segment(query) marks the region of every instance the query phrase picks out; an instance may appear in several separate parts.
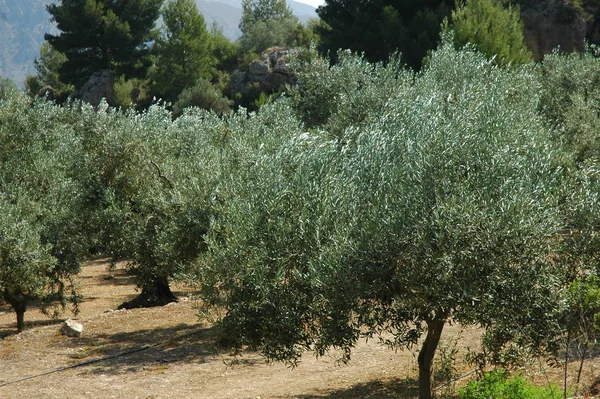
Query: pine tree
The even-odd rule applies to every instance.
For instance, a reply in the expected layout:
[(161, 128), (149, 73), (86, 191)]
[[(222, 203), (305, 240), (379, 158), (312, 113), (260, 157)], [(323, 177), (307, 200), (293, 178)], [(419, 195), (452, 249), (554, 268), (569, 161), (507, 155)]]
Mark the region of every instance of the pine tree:
[(431, 0), (425, 1), (403, 0), (373, 0), (368, 2), (361, 0), (326, 0), (324, 5), (318, 8), (317, 13), (324, 23), (317, 30), (321, 38), (319, 49), (323, 54), (328, 54), (335, 58), (338, 49), (348, 49), (358, 53), (363, 53), (370, 62), (386, 61), (393, 52), (400, 52), (405, 63), (413, 69), (419, 69), (423, 59), (431, 49), (434, 49), (439, 41), (440, 25), (445, 17), (449, 16), (451, 10), (454, 6), (454, 0)]
[[(45, 41), (40, 48), (40, 55), (34, 59), (34, 65), (37, 72), (36, 76), (42, 86), (51, 86), (55, 97), (74, 90), (72, 86), (65, 84), (61, 82), (59, 72), (62, 65), (66, 60), (65, 55), (59, 52), (50, 45), (49, 42)], [(29, 94), (37, 94), (37, 92)]]
[(149, 42), (155, 38), (156, 32), (154, 28), (163, 0), (63, 0), (58, 4), (51, 4), (46, 7), (61, 33), (57, 35), (46, 34), (45, 39), (58, 51), (66, 56), (66, 60), (60, 68), (60, 81), (79, 87), (94, 73), (107, 68), (117, 75), (125, 75), (129, 77), (139, 77), (144, 76), (149, 65)]
[(462, 46), (468, 43), (475, 44), (479, 51), (489, 56), (496, 56), (495, 61), (499, 65), (512, 64), (520, 64), (530, 62), (532, 57), (523, 40), (523, 26), (520, 16), (519, 6), (510, 5), (506, 8), (497, 0), (470, 0), (459, 5), (452, 15), (456, 44)]
[(164, 31), (157, 41), (155, 50), (157, 58), (155, 69), (152, 75), (157, 93), (162, 99), (173, 102), (184, 89), (195, 85), (199, 78), (210, 79), (212, 71), (217, 64), (217, 60), (213, 54), (214, 45), (211, 34), (207, 31), (204, 18), (193, 0), (171, 0), (166, 5), (162, 13), (164, 24)]

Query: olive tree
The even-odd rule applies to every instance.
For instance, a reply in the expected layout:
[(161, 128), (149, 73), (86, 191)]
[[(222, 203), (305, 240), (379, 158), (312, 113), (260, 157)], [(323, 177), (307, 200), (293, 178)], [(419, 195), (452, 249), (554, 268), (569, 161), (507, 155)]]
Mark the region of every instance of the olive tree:
[(19, 332), (25, 328), (24, 316), (30, 302), (43, 298), (47, 293), (50, 277), (55, 261), (49, 254), (45, 247), (41, 244), (39, 226), (31, 218), (27, 211), (20, 208), (17, 204), (13, 204), (3, 198), (0, 207), (1, 212), (0, 229), (0, 286), (2, 290), (3, 298), (15, 311), (17, 319), (17, 328)]
[(563, 314), (561, 325), (562, 333), (557, 338), (564, 348), (565, 364), (565, 391), (567, 387), (567, 367), (569, 359), (575, 349), (580, 362), (576, 382), (579, 382), (585, 358), (591, 354), (599, 336), (597, 312), (600, 307), (600, 263), (597, 255), (600, 248), (599, 214), (600, 206), (599, 164), (598, 127), (600, 120), (597, 110), (600, 104), (599, 92), (596, 87), (600, 74), (600, 62), (597, 57), (597, 49), (591, 46), (586, 53), (578, 54), (563, 54), (557, 51), (545, 57), (540, 66), (540, 80), (542, 88), (541, 101), (539, 105), (540, 112), (555, 129), (555, 140), (560, 143), (565, 151), (564, 163), (569, 172), (568, 178), (564, 182), (562, 209), (565, 227), (560, 235), (558, 252), (555, 258), (562, 268), (569, 286), (569, 291), (565, 298), (567, 306)]
[(289, 90), (294, 102), (294, 109), (303, 122), (309, 127), (320, 126), (334, 137), (341, 137), (348, 126), (358, 128), (371, 122), (378, 115), (378, 111), (403, 91), (397, 88), (405, 86), (414, 78), (414, 74), (403, 67), (401, 56), (392, 54), (386, 64), (380, 63), (373, 64), (352, 54), (349, 50), (340, 50), (336, 56), (337, 60), (336, 65), (330, 65), (329, 61), (318, 56), (315, 47), (298, 51), (289, 66), (297, 77), (299, 83)]
[[(24, 327), (24, 314), (32, 302), (44, 306), (58, 304), (64, 308), (69, 298), (66, 292), (71, 283), (71, 276), (78, 271), (82, 255), (81, 236), (77, 224), (78, 196), (75, 187), (67, 177), (67, 171), (73, 164), (73, 157), (76, 140), (65, 127), (69, 121), (68, 112), (42, 100), (32, 105), (24, 96), (14, 96), (10, 100), (0, 101), (0, 289), (4, 299), (15, 309), (17, 317), (17, 327), (20, 332)], [(71, 290), (71, 299), (75, 305), (78, 298), (75, 291)]]
[(482, 358), (498, 363), (513, 361), (520, 349), (547, 350), (547, 333), (558, 309), (561, 281), (549, 257), (551, 239), (561, 224), (554, 193), (559, 173), (549, 133), (536, 111), (539, 87), (530, 68), (510, 71), (495, 67), (483, 56), (467, 48), (456, 52), (447, 42), (431, 56), (428, 67), (412, 81), (398, 81), (398, 94), (386, 105), (374, 110), (370, 122), (358, 129), (349, 124), (342, 137), (333, 137), (323, 130), (305, 131), (284, 102), (260, 109), (261, 119), (277, 119), (268, 127), (245, 125), (245, 135), (260, 144), (277, 132), (281, 145), (260, 147), (219, 190), (222, 199), (208, 236), (209, 253), (196, 268), (206, 305), (224, 308), (218, 323), (222, 345), (240, 350), (247, 345), (259, 349), (269, 359), (296, 363), (305, 350), (315, 350), (319, 356), (331, 348), (341, 349), (346, 361), (359, 337), (381, 335), (388, 344), (401, 348), (419, 345), (419, 398), (431, 399), (432, 362), (444, 328), (450, 321), (484, 328)]
[(127, 260), (141, 291), (138, 297), (121, 305), (126, 308), (163, 305), (177, 300), (170, 287), (171, 278), (184, 272), (189, 264), (204, 250), (203, 235), (208, 228), (214, 181), (218, 177), (214, 165), (220, 140), (216, 138), (222, 135), (224, 121), (214, 114), (200, 111), (188, 112), (173, 122), (171, 113), (161, 105), (154, 105), (141, 115), (133, 112), (123, 113), (104, 107), (97, 111), (86, 105), (80, 111), (77, 134), (81, 141), (82, 155), (73, 176), (85, 198), (83, 217), (93, 229), (87, 232), (91, 243), (97, 253), (108, 255), (114, 260)]
[(598, 85), (600, 78), (600, 61), (597, 47), (589, 47), (585, 53), (564, 54), (556, 51), (546, 56), (541, 65), (542, 100), (539, 107), (542, 114), (552, 125), (556, 126), (557, 140), (565, 144), (566, 149), (573, 153), (575, 162), (581, 163), (592, 158), (598, 158), (600, 154), (599, 138), (600, 119), (598, 112), (600, 105), (600, 92)]

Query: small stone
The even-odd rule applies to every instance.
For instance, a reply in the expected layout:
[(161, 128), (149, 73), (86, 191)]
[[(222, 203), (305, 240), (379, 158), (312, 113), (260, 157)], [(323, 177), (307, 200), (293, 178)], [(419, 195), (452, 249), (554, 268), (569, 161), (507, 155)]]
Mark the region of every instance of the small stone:
[(60, 330), (61, 333), (69, 337), (80, 337), (83, 331), (83, 325), (80, 323), (76, 321), (72, 320), (67, 320), (62, 326)]

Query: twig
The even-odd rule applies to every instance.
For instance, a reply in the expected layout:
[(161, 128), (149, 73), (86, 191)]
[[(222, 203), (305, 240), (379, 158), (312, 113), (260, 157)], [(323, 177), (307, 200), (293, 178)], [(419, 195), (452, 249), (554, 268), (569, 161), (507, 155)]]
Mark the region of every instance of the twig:
[(163, 174), (159, 166), (155, 161), (151, 160), (150, 159), (150, 163), (157, 169), (158, 176), (163, 179), (168, 183), (169, 187), (169, 188), (173, 189), (174, 187), (173, 183)]

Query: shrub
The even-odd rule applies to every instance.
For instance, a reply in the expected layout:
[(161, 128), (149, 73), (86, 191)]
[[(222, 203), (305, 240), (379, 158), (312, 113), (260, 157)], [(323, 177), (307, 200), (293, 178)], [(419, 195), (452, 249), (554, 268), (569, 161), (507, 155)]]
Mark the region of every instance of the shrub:
[(124, 110), (126, 110), (132, 107), (137, 108), (144, 108), (145, 105), (148, 105), (149, 97), (147, 85), (145, 81), (138, 79), (127, 79), (123, 74), (119, 79), (115, 81), (115, 87), (114, 87), (116, 102), (116, 106)]
[(509, 379), (507, 371), (501, 370), (495, 370), (485, 374), (482, 380), (478, 381), (471, 381), (464, 389), (460, 390), (459, 399), (553, 399), (559, 397), (560, 393), (560, 388), (555, 385), (550, 385), (546, 387), (539, 387), (525, 380), (518, 374)]
[(223, 114), (229, 112), (231, 109), (231, 102), (226, 98), (208, 81), (204, 79), (199, 79), (195, 86), (185, 89), (179, 96), (177, 101), (173, 106), (173, 112), (174, 116), (179, 116), (183, 113), (183, 109), (191, 106), (199, 107), (207, 110), (211, 110), (218, 114)]
[(476, 45), (481, 52), (489, 56), (496, 56), (494, 62), (500, 65), (513, 64), (521, 64), (530, 62), (532, 57), (523, 40), (523, 25), (521, 20), (519, 7), (510, 5), (506, 9), (498, 0), (470, 0), (465, 3), (460, 1), (456, 10), (452, 12), (452, 17), (455, 34), (455, 43), (459, 46), (463, 46), (469, 43)]

